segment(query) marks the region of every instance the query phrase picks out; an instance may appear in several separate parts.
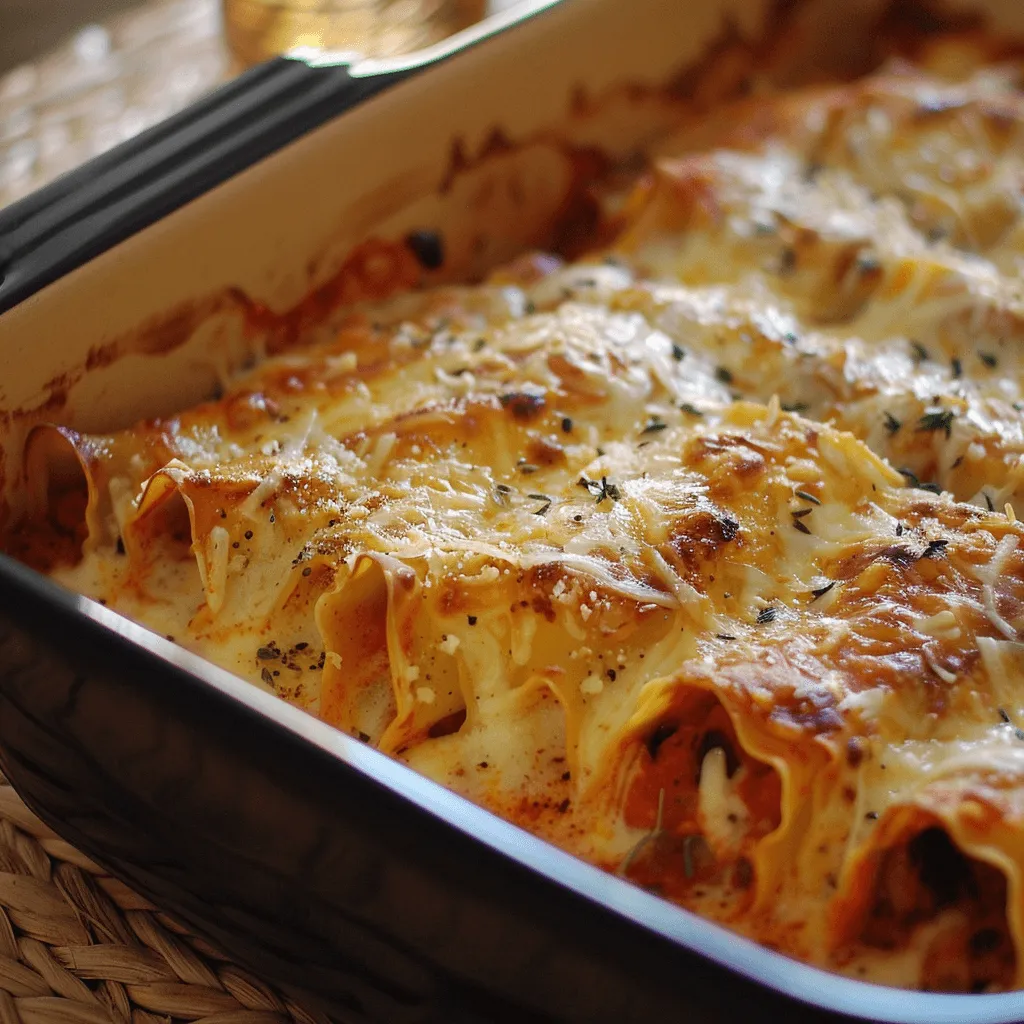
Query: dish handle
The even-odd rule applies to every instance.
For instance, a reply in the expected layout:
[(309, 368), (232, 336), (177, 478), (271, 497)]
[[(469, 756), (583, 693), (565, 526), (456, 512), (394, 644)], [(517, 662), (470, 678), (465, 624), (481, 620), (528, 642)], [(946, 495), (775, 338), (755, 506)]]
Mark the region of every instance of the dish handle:
[(0, 212), (0, 315), (59, 278), (322, 124), (417, 72), (418, 66), (397, 67), (372, 74), (353, 74), (351, 60), (317, 64), (299, 54), (275, 59), (247, 71), (188, 108), (65, 175)]

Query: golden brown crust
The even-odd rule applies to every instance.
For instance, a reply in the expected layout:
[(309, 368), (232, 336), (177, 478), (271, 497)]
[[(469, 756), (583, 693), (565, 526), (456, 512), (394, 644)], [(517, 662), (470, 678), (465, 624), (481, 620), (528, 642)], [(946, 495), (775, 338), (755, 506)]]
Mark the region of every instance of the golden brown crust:
[[(984, 42), (965, 35), (921, 52), (957, 80), (901, 66), (858, 83), (748, 99), (684, 131), (603, 229), (620, 231), (611, 248), (572, 265), (550, 256), (523, 257), (478, 288), (445, 288), (354, 312), (328, 342), (296, 348), (323, 308), (278, 334), (277, 354), (206, 405), (105, 438), (41, 429), (28, 458), (41, 502), (71, 541), (87, 532), (85, 560), (54, 573), (558, 844), (789, 953), (852, 974), (928, 988), (995, 989), (1024, 986), (1023, 792), (1024, 532), (1012, 510), (1024, 487), (1024, 375), (1017, 343), (1024, 307), (1019, 281), (1022, 106), (1015, 67), (983, 68)], [(422, 281), (411, 255), (384, 246), (358, 253), (358, 293), (321, 295), (324, 307)], [(76, 479), (86, 512), (67, 520)]]

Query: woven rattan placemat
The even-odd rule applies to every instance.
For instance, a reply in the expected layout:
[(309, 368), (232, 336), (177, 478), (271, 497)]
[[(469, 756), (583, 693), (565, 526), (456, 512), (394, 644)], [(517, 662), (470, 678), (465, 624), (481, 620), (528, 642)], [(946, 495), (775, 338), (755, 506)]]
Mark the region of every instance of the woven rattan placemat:
[(216, 1024), (330, 1024), (326, 1016), (302, 1007), (285, 994), (253, 977), (109, 875), (56, 835), (27, 808), (10, 785), (0, 775), (0, 1024), (158, 1024), (172, 1020)]

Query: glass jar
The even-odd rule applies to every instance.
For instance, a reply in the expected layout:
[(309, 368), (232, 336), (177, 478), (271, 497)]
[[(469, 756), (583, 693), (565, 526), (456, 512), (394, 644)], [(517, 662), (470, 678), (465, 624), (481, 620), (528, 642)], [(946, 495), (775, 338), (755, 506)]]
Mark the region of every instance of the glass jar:
[(254, 64), (297, 47), (305, 46), (330, 50), (355, 51), (371, 56), (392, 56), (412, 51), (437, 42), (481, 19), (487, 11), (487, 0), (223, 0), (226, 39), (235, 61), (242, 67)]

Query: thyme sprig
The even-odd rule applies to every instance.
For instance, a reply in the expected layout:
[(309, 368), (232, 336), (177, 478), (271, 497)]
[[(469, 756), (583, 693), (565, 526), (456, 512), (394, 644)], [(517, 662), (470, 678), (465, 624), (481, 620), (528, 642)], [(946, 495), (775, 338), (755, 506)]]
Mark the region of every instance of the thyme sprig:
[(586, 489), (596, 499), (596, 503), (600, 504), (606, 500), (620, 501), (622, 497), (621, 489), (615, 483), (611, 482), (603, 475), (600, 481), (590, 480), (584, 476), (579, 477), (578, 485)]
[(657, 812), (654, 827), (652, 831), (643, 836), (629, 852), (616, 872), (621, 877), (626, 876), (630, 868), (637, 858), (649, 844), (660, 836), (663, 830), (665, 791), (662, 787), (659, 791)]

